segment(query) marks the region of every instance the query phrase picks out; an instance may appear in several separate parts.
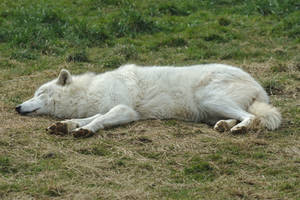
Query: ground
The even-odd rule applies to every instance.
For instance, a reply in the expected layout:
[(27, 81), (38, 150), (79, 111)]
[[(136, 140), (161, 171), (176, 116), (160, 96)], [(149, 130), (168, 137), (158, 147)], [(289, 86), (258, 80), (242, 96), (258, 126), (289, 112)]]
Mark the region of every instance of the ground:
[[(5, 0), (0, 3), (0, 182), (0, 199), (300, 199), (300, 56), (299, 2), (291, 0), (283, 2), (271, 0), (257, 1), (226, 0), (218, 1), (123, 1), (107, 0), (49, 1), (20, 0), (14, 1)], [(48, 116), (36, 117), (20, 116), (13, 110), (16, 105), (31, 97), (39, 85), (56, 77), (62, 68), (66, 68), (75, 74), (87, 71), (102, 72), (114, 69), (124, 63), (135, 63), (143, 65), (185, 65), (203, 63), (221, 63), (239, 66), (249, 73), (262, 84), (270, 96), (271, 103), (280, 109), (283, 119), (281, 127), (275, 131), (260, 130), (238, 135), (227, 133), (218, 133), (206, 124), (182, 122), (175, 120), (146, 120), (97, 132), (92, 138), (78, 139), (69, 136), (58, 136), (46, 134), (45, 128), (59, 120)]]

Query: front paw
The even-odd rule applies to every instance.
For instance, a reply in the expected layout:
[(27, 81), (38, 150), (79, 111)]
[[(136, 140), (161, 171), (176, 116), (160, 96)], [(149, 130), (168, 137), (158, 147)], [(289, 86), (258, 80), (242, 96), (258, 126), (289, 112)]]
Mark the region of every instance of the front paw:
[(76, 138), (87, 138), (93, 136), (95, 133), (87, 129), (79, 128), (80, 129), (76, 129), (70, 133)]
[(58, 122), (56, 123), (55, 123), (48, 127), (46, 130), (48, 134), (58, 135), (63, 136), (68, 134), (69, 133), (67, 124), (59, 122)]
[(61, 121), (61, 123), (67, 124), (68, 132), (70, 132), (77, 128), (79, 128), (79, 123), (78, 123), (74, 120), (63, 120), (65, 121)]

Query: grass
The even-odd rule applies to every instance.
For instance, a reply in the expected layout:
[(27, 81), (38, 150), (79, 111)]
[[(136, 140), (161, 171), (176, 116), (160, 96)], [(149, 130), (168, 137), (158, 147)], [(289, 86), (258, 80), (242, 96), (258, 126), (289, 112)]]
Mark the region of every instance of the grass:
[[(14, 1), (2, 0), (0, 6), (0, 199), (299, 199), (300, 178), (299, 173), (299, 161), (300, 104), (299, 100), (300, 64), (299, 52), (300, 48), (300, 4), (295, 0), (280, 1), (276, 0), (251, 1), (235, 0), (214, 0), (192, 1), (170, 0), (163, 1), (87, 0), (70, 1), (64, 0), (55, 1), (19, 0)], [(92, 138), (79, 140), (71, 137), (59, 137), (47, 135), (44, 128), (59, 119), (48, 117), (25, 117), (17, 115), (14, 111), (15, 106), (31, 96), (39, 85), (57, 76), (61, 68), (66, 68), (75, 74), (90, 71), (101, 73), (115, 68), (125, 63), (135, 63), (145, 65), (184, 65), (213, 62), (225, 63), (239, 66), (254, 76), (263, 86), (269, 94), (272, 103), (281, 110), (283, 121), (281, 128), (272, 132), (264, 130), (243, 135), (219, 134), (204, 124), (187, 123), (175, 120), (149, 120), (100, 131)]]

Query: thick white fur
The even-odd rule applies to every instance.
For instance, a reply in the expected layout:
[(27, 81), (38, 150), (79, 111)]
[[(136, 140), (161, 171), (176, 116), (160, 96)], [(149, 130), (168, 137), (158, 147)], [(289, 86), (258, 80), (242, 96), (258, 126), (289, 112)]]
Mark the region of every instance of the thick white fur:
[[(269, 105), (269, 100), (265, 91), (249, 74), (238, 68), (221, 64), (210, 64), (181, 67), (139, 67), (133, 64), (123, 66), (116, 70), (97, 75), (92, 73), (75, 76), (71, 76), (67, 70), (62, 70), (58, 78), (43, 85), (37, 90), (34, 97), (20, 105), (18, 111), (22, 114), (47, 114), (62, 118), (72, 119), (62, 122), (68, 124), (68, 128), (72, 131), (81, 129), (85, 129), (94, 132), (105, 127), (128, 123), (136, 120), (153, 118), (162, 119), (172, 118), (189, 121), (213, 123), (216, 130), (220, 130), (220, 124), (227, 124), (232, 132), (237, 132), (251, 127), (256, 119), (260, 120), (263, 126), (273, 130), (279, 127), (281, 120), (280, 114), (277, 109)], [(222, 120), (218, 125), (218, 120)]]

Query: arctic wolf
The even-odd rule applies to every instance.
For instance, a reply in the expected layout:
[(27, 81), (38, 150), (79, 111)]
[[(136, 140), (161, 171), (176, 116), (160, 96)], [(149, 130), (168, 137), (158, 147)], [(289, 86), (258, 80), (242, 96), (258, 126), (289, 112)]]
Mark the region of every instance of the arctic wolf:
[(68, 119), (54, 124), (47, 129), (51, 134), (72, 134), (76, 137), (86, 137), (92, 135), (100, 129), (144, 119), (177, 119), (196, 122), (202, 122), (214, 125), (214, 129), (221, 132), (228, 131), (235, 133), (241, 133), (253, 128), (260, 128), (265, 127), (270, 130), (278, 128), (281, 122), (281, 116), (277, 109), (270, 105), (268, 96), (264, 90), (249, 74), (238, 68), (222, 64), (209, 64), (180, 67), (163, 66), (141, 67), (129, 63), (113, 71), (100, 74), (87, 73), (82, 75), (71, 75), (69, 71), (63, 69), (57, 78), (43, 85), (35, 92), (34, 97), (15, 107), (18, 113), (26, 115), (51, 115), (59, 118)]

